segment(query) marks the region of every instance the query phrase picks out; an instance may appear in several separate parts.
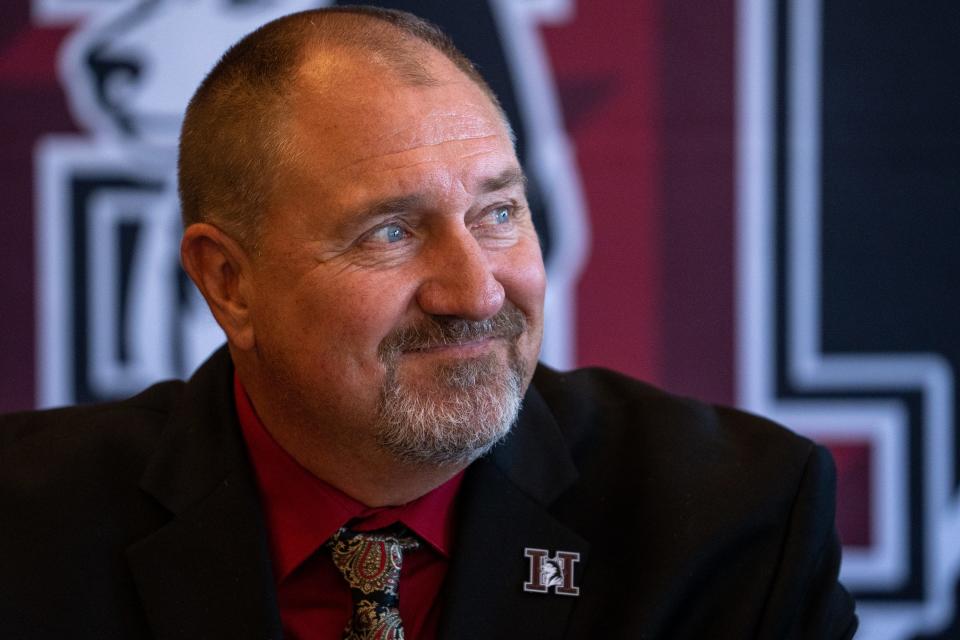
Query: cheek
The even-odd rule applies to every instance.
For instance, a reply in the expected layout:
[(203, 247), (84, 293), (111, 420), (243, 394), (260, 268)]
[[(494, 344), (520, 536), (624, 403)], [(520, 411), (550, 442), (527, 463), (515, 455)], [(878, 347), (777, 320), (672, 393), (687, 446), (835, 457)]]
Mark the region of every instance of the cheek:
[(509, 300), (524, 312), (530, 322), (542, 323), (543, 307), (546, 284), (545, 270), (538, 244), (534, 241), (527, 241), (514, 248), (502, 265), (500, 281)]
[(358, 362), (363, 368), (368, 368), (383, 338), (403, 321), (411, 296), (396, 278), (386, 277), (382, 274), (356, 273), (347, 278), (342, 274), (338, 277), (312, 279), (314, 284), (305, 283), (300, 285), (290, 302), (293, 313), (297, 315), (299, 328), (303, 335), (305, 349), (310, 344), (313, 351), (321, 351), (325, 356), (338, 361), (351, 360)]

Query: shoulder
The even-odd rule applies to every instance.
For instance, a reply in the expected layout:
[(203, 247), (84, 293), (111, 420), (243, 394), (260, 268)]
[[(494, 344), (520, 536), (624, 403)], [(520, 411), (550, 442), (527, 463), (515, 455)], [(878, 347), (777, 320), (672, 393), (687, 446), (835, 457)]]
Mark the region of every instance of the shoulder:
[[(679, 397), (609, 370), (587, 369), (561, 373), (542, 367), (534, 378), (534, 388), (549, 408), (580, 476), (553, 507), (554, 513), (591, 543), (590, 569), (599, 583), (624, 585), (622, 576), (642, 572), (644, 580), (634, 586), (636, 601), (646, 603), (650, 628), (662, 630), (656, 637), (700, 637), (718, 629), (758, 629), (756, 637), (787, 637), (789, 629), (806, 637), (848, 637), (856, 626), (851, 599), (837, 582), (840, 548), (834, 529), (835, 469), (828, 450), (774, 422), (739, 410)], [(629, 561), (619, 550), (630, 549)]]
[(105, 505), (136, 492), (139, 480), (167, 425), (170, 411), (178, 401), (185, 383), (173, 381), (154, 385), (136, 396), (122, 401), (18, 413), (0, 416), (0, 484), (4, 493), (4, 507), (11, 510), (28, 509), (30, 504), (57, 504), (65, 512)]
[[(616, 445), (630, 455), (651, 464), (668, 455), (672, 467), (687, 462), (702, 468), (715, 464), (733, 468), (749, 466), (754, 472), (766, 466), (774, 466), (782, 473), (784, 461), (791, 461), (795, 467), (801, 467), (816, 447), (811, 441), (768, 419), (733, 408), (715, 405), (671, 394), (648, 384), (616, 372), (600, 368), (587, 368), (562, 373), (541, 365), (534, 379), (534, 386), (550, 408), (561, 430), (574, 449), (598, 440)], [(655, 452), (652, 460), (645, 454)]]
[(119, 401), (0, 415), (0, 444), (5, 460), (4, 466), (22, 464), (31, 465), (63, 455), (73, 459), (81, 458), (92, 449), (104, 449), (131, 453), (141, 448), (150, 448), (150, 444), (159, 437), (172, 407), (176, 404), (184, 385), (182, 381), (169, 381), (154, 385), (134, 397)]
[(813, 492), (823, 500), (824, 513), (832, 514), (834, 467), (828, 452), (813, 442), (768, 419), (742, 411), (669, 394), (650, 385), (609, 370), (594, 368), (561, 373), (541, 366), (533, 382), (554, 417), (580, 475), (579, 490), (647, 506), (652, 514), (681, 526), (687, 521), (706, 528), (711, 517), (718, 528), (752, 522), (761, 527), (787, 518), (802, 486), (812, 482)]
[[(104, 636), (114, 637), (107, 629), (125, 627), (123, 634), (131, 635), (130, 624), (139, 625), (131, 597), (134, 592), (122, 553), (126, 547), (157, 529), (170, 518), (167, 511), (140, 488), (141, 479), (167, 429), (169, 413), (179, 397), (183, 383), (171, 382), (157, 385), (132, 398), (121, 401), (0, 416), (0, 509), (5, 519), (0, 531), (0, 582), (9, 587), (10, 610), (16, 609), (19, 615), (0, 624), (4, 630), (48, 629), (66, 628), (68, 618), (88, 630), (101, 623)], [(99, 605), (93, 610), (65, 605), (53, 613), (49, 602), (77, 602), (78, 594)]]

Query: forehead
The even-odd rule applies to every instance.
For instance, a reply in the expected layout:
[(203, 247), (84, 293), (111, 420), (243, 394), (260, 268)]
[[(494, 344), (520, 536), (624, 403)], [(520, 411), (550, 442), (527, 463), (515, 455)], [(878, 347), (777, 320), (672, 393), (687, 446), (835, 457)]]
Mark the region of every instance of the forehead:
[[(314, 65), (305, 63), (290, 99), (289, 124), (291, 142), (300, 160), (298, 164), (312, 174), (330, 180), (375, 167), (377, 171), (401, 172), (418, 168), (428, 170), (432, 164), (453, 170), (469, 168), (481, 172), (491, 163), (516, 162), (509, 133), (500, 113), (482, 90), (437, 53), (430, 67), (436, 82), (429, 84), (411, 84), (400, 79), (384, 65), (339, 58)], [(495, 172), (502, 168), (490, 167)]]

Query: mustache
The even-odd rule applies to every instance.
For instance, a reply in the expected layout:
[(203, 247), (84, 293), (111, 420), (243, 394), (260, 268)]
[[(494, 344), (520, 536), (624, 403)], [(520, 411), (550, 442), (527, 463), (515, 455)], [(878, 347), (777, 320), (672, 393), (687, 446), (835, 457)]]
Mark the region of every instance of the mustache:
[(475, 321), (449, 316), (429, 316), (413, 324), (394, 330), (382, 341), (379, 350), (379, 357), (385, 361), (404, 352), (422, 350), (436, 347), (454, 345), (486, 338), (502, 338), (511, 340), (523, 334), (527, 329), (526, 317), (517, 307), (507, 302), (496, 315), (484, 320)]

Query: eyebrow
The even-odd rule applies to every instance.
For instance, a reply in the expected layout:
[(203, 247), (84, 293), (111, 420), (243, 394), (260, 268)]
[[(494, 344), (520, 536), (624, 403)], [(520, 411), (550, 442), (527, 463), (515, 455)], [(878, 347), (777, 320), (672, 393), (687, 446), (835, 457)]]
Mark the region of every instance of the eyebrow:
[(353, 218), (359, 221), (377, 218), (384, 217), (422, 207), (426, 200), (424, 194), (410, 194), (402, 196), (394, 197), (381, 200), (357, 212)]
[[(427, 199), (425, 194), (414, 193), (406, 195), (384, 199), (376, 202), (358, 212), (357, 218), (366, 219), (386, 216), (423, 207)], [(494, 176), (482, 180), (479, 185), (479, 192), (485, 194), (499, 191), (519, 185), (525, 187), (527, 180), (522, 170), (518, 167), (511, 167)]]
[[(415, 193), (407, 195), (392, 197), (377, 201), (351, 215), (345, 227), (349, 229), (364, 225), (366, 221), (389, 217), (393, 215), (413, 210), (424, 208), (428, 200), (426, 194)], [(479, 192), (485, 194), (499, 191), (519, 185), (525, 187), (527, 179), (520, 167), (513, 167), (505, 170), (499, 174), (482, 180), (479, 185)]]
[(522, 170), (518, 167), (514, 167), (505, 170), (498, 175), (494, 177), (483, 180), (480, 185), (480, 191), (483, 193), (489, 193), (498, 191), (518, 185), (526, 186), (527, 179)]

